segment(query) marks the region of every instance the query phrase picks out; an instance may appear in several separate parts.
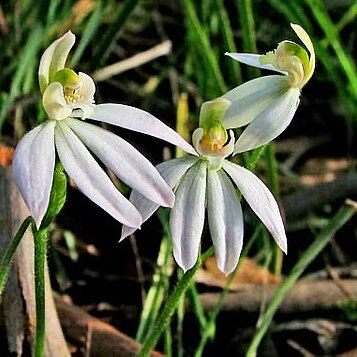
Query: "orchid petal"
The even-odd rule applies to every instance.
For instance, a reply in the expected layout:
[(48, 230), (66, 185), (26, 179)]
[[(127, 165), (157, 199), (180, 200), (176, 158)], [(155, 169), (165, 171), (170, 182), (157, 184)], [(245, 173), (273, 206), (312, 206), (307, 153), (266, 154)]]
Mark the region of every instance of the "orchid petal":
[(16, 148), (13, 161), (13, 175), (17, 186), (23, 197), (25, 202), (31, 213), (36, 223), (37, 227), (40, 227), (43, 218), (47, 210), (49, 203), (52, 185), (55, 162), (54, 129), (56, 123), (52, 121), (47, 122), (35, 128), (28, 133), (21, 139)]
[[(198, 158), (190, 156), (186, 156), (178, 159), (175, 159), (161, 163), (155, 167), (160, 173), (171, 189), (173, 189), (177, 184), (190, 167), (197, 162)], [(150, 218), (155, 211), (159, 208), (158, 204), (148, 199), (138, 192), (133, 190), (130, 196), (130, 200), (134, 205), (137, 209), (141, 215), (144, 222)], [(122, 230), (120, 241), (124, 239), (128, 236), (134, 233), (136, 229), (134, 228), (123, 225)]]
[(41, 58), (40, 62), (38, 76), (39, 74), (39, 81), (41, 92), (42, 94), (49, 84), (51, 80), (51, 76), (55, 74), (60, 69), (64, 68), (66, 60), (68, 56), (70, 50), (75, 42), (75, 35), (70, 31), (69, 31), (60, 38), (55, 41), (46, 49)]
[(294, 31), (299, 38), (308, 50), (310, 54), (309, 63), (309, 72), (306, 77), (303, 83), (307, 83), (308, 81), (312, 76), (315, 68), (316, 62), (314, 47), (312, 42), (308, 34), (307, 33), (300, 25), (291, 23), (291, 26)]
[(115, 187), (109, 178), (101, 168), (77, 136), (73, 132), (66, 123), (66, 119), (58, 122), (55, 132), (55, 141), (58, 154), (66, 172), (74, 181), (80, 190), (89, 198), (107, 212), (120, 222), (127, 225), (138, 228), (141, 223), (141, 216), (135, 208)]
[(201, 161), (189, 169), (178, 188), (176, 192), (176, 197), (175, 204), (171, 212), (170, 219), (170, 228), (173, 245), (173, 251), (174, 257), (178, 265), (185, 271), (191, 269), (197, 261), (199, 251), (200, 241), (204, 225), (205, 213), (206, 176), (207, 167), (205, 162)]
[(249, 65), (258, 68), (270, 70), (278, 72), (283, 74), (286, 75), (287, 73), (278, 69), (271, 64), (262, 64), (260, 60), (262, 56), (262, 55), (257, 54), (243, 53), (228, 53), (228, 52), (224, 54), (226, 55), (241, 63)]
[(232, 163), (225, 161), (223, 164), (223, 169), (225, 170), (235, 183), (247, 202), (266, 227), (280, 248), (286, 253), (287, 251), (287, 241), (284, 226), (279, 209), (278, 205), (273, 195), (270, 191), (258, 177), (248, 170)]
[(241, 252), (243, 244), (243, 217), (241, 205), (233, 185), (222, 169), (218, 171), (209, 170), (207, 181), (207, 206), (209, 227), (215, 251), (218, 268), (226, 274), (230, 273), (236, 268)]
[(137, 150), (125, 140), (110, 132), (94, 125), (83, 122), (77, 119), (67, 118), (66, 123), (86, 146), (109, 168), (124, 182), (137, 191), (158, 204), (167, 207), (172, 207), (174, 203), (174, 194), (161, 176), (151, 163)]
[(290, 88), (284, 95), (273, 102), (270, 107), (256, 117), (254, 121), (250, 123), (236, 142), (234, 154), (247, 151), (263, 145), (274, 139), (283, 132), (290, 123), (297, 109), (299, 102), (300, 90), (297, 88)]
[(225, 94), (223, 98), (227, 99), (232, 103), (225, 113), (222, 124), (226, 129), (240, 127), (250, 123), (252, 121), (261, 113), (268, 109), (275, 100), (285, 92), (288, 90), (289, 83), (287, 77), (274, 75), (262, 77), (249, 81), (233, 89)]
[(197, 154), (192, 146), (185, 141), (179, 134), (152, 115), (142, 110), (127, 105), (107, 103), (109, 104), (104, 104), (96, 105), (94, 113), (90, 118), (91, 119), (104, 122), (149, 135), (166, 141), (197, 157)]
[(58, 82), (52, 82), (46, 89), (43, 95), (42, 102), (45, 110), (50, 119), (60, 120), (65, 118), (72, 114), (72, 108), (68, 106), (65, 100), (62, 85)]
[(88, 75), (82, 72), (79, 72), (78, 77), (79, 75), (79, 80), (81, 84), (80, 93), (81, 97), (85, 98), (85, 100), (91, 103), (94, 101), (94, 96), (96, 89), (95, 84), (92, 78)]

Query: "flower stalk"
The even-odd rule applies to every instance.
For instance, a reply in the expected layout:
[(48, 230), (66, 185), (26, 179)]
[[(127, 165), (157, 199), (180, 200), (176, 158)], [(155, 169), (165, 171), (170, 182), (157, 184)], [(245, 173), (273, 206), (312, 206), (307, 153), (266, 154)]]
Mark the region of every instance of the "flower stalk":
[(33, 221), (32, 217), (28, 216), (23, 222), (17, 232), (14, 238), (11, 242), (2, 258), (0, 265), (0, 301), (2, 296), (10, 268), (12, 260), (17, 248), (21, 241), (28, 227), (31, 223)]
[(35, 357), (43, 357), (45, 352), (45, 273), (47, 250), (47, 229), (43, 229), (37, 230), (33, 223), (33, 231), (35, 254), (34, 260), (35, 270), (35, 288), (36, 310), (36, 332), (35, 353)]
[(182, 295), (186, 292), (190, 285), (193, 277), (204, 261), (206, 259), (213, 254), (214, 251), (212, 247), (202, 254), (200, 258), (196, 263), (193, 268), (189, 270), (182, 276), (174, 290), (167, 300), (165, 305), (163, 309), (151, 331), (147, 336), (143, 344), (139, 354), (140, 357), (144, 357), (148, 356), (149, 352), (154, 348), (156, 344), (163, 332), (165, 328), (170, 321), (171, 317), (175, 311)]

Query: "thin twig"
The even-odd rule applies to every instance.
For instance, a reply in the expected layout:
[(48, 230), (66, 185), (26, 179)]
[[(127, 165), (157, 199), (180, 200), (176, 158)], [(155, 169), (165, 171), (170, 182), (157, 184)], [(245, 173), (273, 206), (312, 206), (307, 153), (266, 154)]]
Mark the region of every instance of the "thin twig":
[(171, 50), (172, 45), (171, 41), (167, 40), (156, 46), (148, 50), (135, 55), (127, 59), (113, 64), (102, 68), (92, 73), (92, 77), (97, 81), (103, 81), (112, 77), (127, 70), (135, 68), (153, 60), (157, 58), (168, 54)]

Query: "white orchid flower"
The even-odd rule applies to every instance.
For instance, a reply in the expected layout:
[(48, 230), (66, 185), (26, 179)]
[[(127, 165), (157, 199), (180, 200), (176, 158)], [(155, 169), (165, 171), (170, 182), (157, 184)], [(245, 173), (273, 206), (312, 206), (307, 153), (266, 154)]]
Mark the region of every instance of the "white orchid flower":
[(56, 156), (56, 150), (65, 170), (82, 192), (116, 219), (128, 226), (138, 228), (142, 222), (142, 217), (135, 207), (119, 192), (106, 174), (93, 157), (91, 152), (97, 157), (124, 182), (157, 204), (171, 207), (174, 202), (174, 194), (154, 167), (143, 155), (127, 142), (114, 134), (97, 126), (84, 122), (87, 118), (108, 123), (143, 133), (169, 141), (190, 152), (191, 148), (176, 132), (148, 113), (130, 106), (115, 104), (94, 105), (95, 86), (91, 77), (83, 73), (76, 74), (73, 70), (65, 67), (66, 60), (75, 40), (75, 35), (68, 31), (64, 36), (53, 42), (46, 50), (41, 59), (39, 69), (39, 80), (43, 105), (49, 119), (26, 134), (19, 143), (14, 154), (13, 171), (15, 181), (37, 225), (40, 226), (49, 204)]
[[(202, 105), (200, 120), (200, 126), (193, 134), (193, 144), (199, 156), (190, 155), (159, 164), (157, 168), (166, 181), (175, 190), (176, 200), (170, 216), (170, 225), (174, 257), (179, 266), (186, 271), (194, 266), (197, 260), (200, 246), (200, 241), (204, 225), (205, 212), (207, 208), (209, 227), (216, 255), (218, 268), (224, 273), (229, 274), (236, 268), (243, 244), (243, 217), (241, 205), (234, 184), (240, 191), (245, 199), (252, 209), (265, 225), (281, 249), (287, 252), (287, 241), (284, 227), (277, 203), (271, 192), (258, 177), (246, 169), (230, 162), (225, 158), (233, 153), (234, 147), (234, 133), (230, 131), (229, 136), (219, 120), (230, 105), (226, 99), (218, 99)], [(130, 197), (131, 202), (136, 206), (145, 221), (154, 213), (159, 206), (146, 198), (137, 191), (133, 190)], [(135, 228), (123, 226), (121, 240), (134, 232)]]
[(264, 55), (237, 53), (225, 53), (230, 57), (242, 63), (256, 67), (275, 71), (284, 74), (266, 76), (249, 81), (226, 93), (223, 97), (232, 103), (221, 122), (226, 129), (241, 127), (249, 124), (237, 141), (235, 146), (234, 153), (244, 152), (258, 147), (267, 143), (282, 133), (290, 123), (297, 109), (301, 90), (313, 74), (315, 67), (315, 55), (314, 48), (309, 36), (303, 28), (295, 23), (290, 25), (305, 46), (309, 53), (301, 46), (291, 41), (282, 41), (275, 50)]

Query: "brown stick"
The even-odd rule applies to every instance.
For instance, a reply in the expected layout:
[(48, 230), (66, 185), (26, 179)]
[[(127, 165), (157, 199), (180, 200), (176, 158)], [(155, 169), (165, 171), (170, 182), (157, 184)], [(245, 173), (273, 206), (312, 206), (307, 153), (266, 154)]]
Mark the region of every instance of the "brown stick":
[[(310, 313), (324, 310), (337, 309), (337, 303), (346, 302), (357, 299), (357, 280), (338, 280), (344, 287), (343, 291), (334, 281), (328, 280), (322, 280), (318, 281), (310, 280), (301, 280), (295, 284), (286, 296), (280, 305), (278, 311), (285, 314), (306, 312)], [(233, 293), (229, 293), (224, 300), (221, 311), (227, 311), (256, 313), (259, 312), (262, 302), (267, 303), (271, 300), (280, 284), (268, 284), (266, 285), (247, 285), (243, 286)], [(199, 296), (205, 312), (212, 310), (219, 297), (220, 293), (206, 293)]]
[[(55, 299), (57, 309), (62, 325), (65, 334), (68, 340), (74, 344), (84, 347), (89, 345), (90, 351), (87, 351), (91, 357), (101, 357), (105, 356), (116, 357), (131, 357), (137, 355), (140, 349), (140, 344), (133, 339), (124, 334), (110, 325), (98, 319), (93, 317), (78, 307), (65, 302), (61, 298), (57, 297)], [(155, 357), (164, 357), (160, 352), (151, 352), (150, 356)]]
[(333, 202), (338, 199), (344, 199), (350, 197), (357, 196), (357, 173), (352, 173), (350, 174), (343, 174), (338, 177), (332, 182), (317, 184), (310, 187), (299, 190), (282, 198), (282, 203), (287, 219), (304, 216), (309, 211), (324, 204)]

